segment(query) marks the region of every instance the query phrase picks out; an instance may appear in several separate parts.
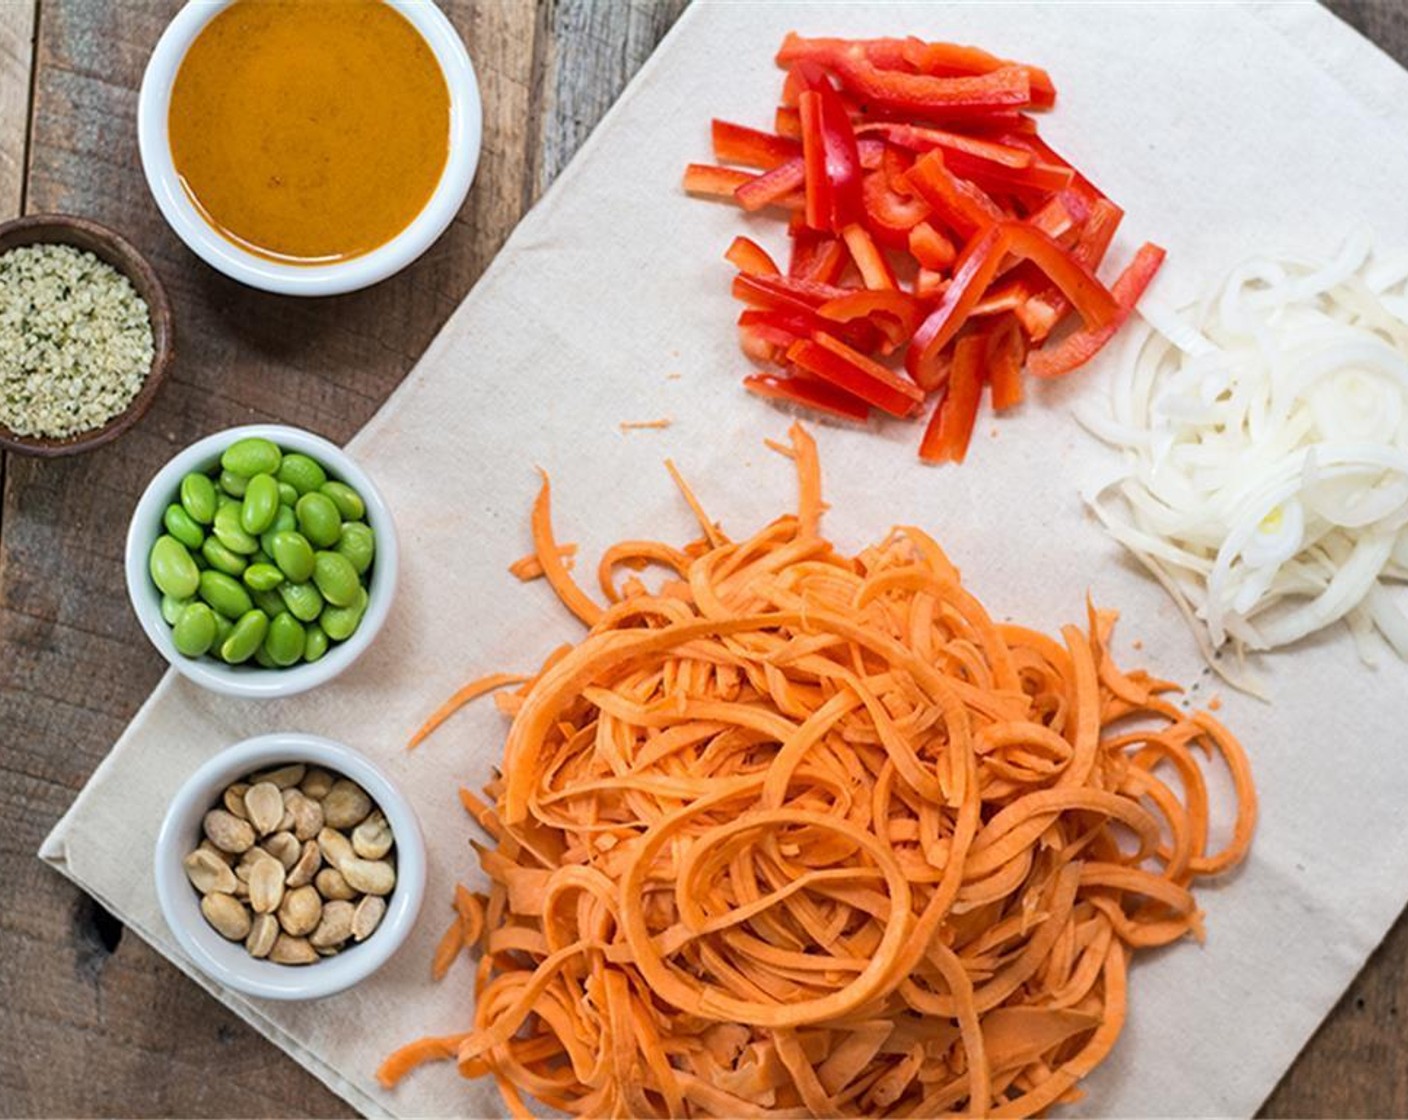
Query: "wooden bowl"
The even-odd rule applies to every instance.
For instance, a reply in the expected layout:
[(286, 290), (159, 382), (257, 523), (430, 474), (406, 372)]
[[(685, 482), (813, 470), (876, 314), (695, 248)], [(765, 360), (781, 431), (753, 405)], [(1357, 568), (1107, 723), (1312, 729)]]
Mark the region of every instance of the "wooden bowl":
[(67, 244), (90, 252), (126, 276), (148, 307), (153, 336), (153, 361), (145, 380), (127, 409), (99, 428), (61, 439), (18, 435), (0, 423), (0, 448), (37, 457), (56, 457), (81, 453), (109, 443), (135, 424), (147, 412), (166, 377), (174, 355), (174, 327), (172, 311), (163, 286), (150, 265), (132, 245), (115, 232), (92, 220), (64, 215), (44, 214), (23, 217), (0, 224), (0, 253), (23, 246), (54, 243)]

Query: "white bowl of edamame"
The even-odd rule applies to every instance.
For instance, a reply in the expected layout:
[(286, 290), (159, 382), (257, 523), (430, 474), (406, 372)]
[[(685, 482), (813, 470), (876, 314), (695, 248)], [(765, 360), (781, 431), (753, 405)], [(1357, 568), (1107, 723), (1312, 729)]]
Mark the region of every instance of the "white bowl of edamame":
[(227, 695), (274, 699), (306, 691), (337, 677), (369, 647), (389, 614), (398, 576), (398, 546), (392, 517), (373, 481), (350, 456), (321, 436), (283, 425), (252, 425), (225, 430), (203, 438), (173, 457), (149, 483), (134, 512), (126, 540), (125, 567), (129, 598), (147, 636), (175, 670), (201, 686)]

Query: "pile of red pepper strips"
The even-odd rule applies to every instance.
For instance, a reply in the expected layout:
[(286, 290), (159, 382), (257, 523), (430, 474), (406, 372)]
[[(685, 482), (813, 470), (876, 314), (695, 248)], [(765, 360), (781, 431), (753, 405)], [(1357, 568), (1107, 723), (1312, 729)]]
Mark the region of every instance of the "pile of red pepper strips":
[[(1083, 365), (1118, 331), (1163, 261), (1164, 250), (1147, 243), (1109, 289), (1095, 276), (1124, 212), (1039, 138), (1030, 110), (1050, 109), (1056, 96), (1049, 76), (1038, 67), (1008, 62), (973, 47), (908, 39), (850, 40), (802, 37), (788, 34), (775, 60), (788, 72), (773, 134), (715, 119), (712, 134), (716, 160), (750, 169), (691, 163), (683, 181), (688, 193), (732, 201), (751, 212), (774, 206), (788, 211), (791, 249), (786, 276), (757, 242), (738, 236), (725, 255), (739, 270), (732, 293), (747, 306), (738, 319), (743, 349), (754, 361), (774, 369), (744, 379), (751, 392), (862, 422), (873, 408), (898, 417), (914, 417), (929, 394), (941, 394), (920, 446), (922, 460), (963, 461), (986, 382), (997, 412), (1022, 402), (1022, 368), (1039, 377), (1057, 377)], [(1074, 311), (1082, 323), (1056, 342), (1051, 337)]]

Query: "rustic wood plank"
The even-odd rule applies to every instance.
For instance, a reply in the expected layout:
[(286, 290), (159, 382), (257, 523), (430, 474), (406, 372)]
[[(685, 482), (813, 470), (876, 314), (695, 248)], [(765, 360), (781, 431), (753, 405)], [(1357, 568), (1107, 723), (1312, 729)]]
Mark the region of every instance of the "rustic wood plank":
[(33, 856), (35, 850), (159, 677), (162, 667), (132, 619), (120, 588), (123, 524), (145, 481), (170, 454), (203, 433), (256, 418), (280, 418), (344, 441), (364, 423), (402, 378), (499, 248), (534, 194), (528, 130), (538, 12), (529, 0), (455, 0), (444, 5), (474, 57), (485, 105), (485, 138), (475, 189), (448, 234), (411, 269), (371, 291), (317, 302), (283, 299), (242, 288), (201, 265), (167, 230), (147, 192), (135, 148), (136, 93), (148, 53), (180, 0), (45, 0), (40, 29), (27, 207), (87, 214), (117, 227), (147, 254), (169, 289), (178, 320), (178, 363), (153, 412), (123, 441), (70, 461), (13, 460), (4, 480), (0, 562), (0, 808), (8, 824), (0, 836), (0, 1032), (13, 1043), (0, 1054), (0, 1114), (345, 1116), (347, 1106), (203, 993)]
[(609, 4), (594, 0), (550, 0), (546, 7), (551, 30), (546, 39), (547, 51), (541, 146), (535, 178), (539, 192), (552, 183), (657, 44), (685, 8), (689, 0), (618, 0)]
[(33, 40), (38, 0), (5, 0), (0, 6), (0, 222), (22, 214), (26, 146), (28, 133)]
[[(0, 466), (0, 820), (0, 1033), (0, 1115), (345, 1115), (344, 1105), (32, 857), (33, 852), (159, 676), (160, 667), (119, 597), (124, 517), (148, 476), (170, 453), (206, 431), (256, 417), (279, 417), (345, 439), (377, 408), (491, 258), (518, 218), (559, 172), (684, 5), (684, 0), (603, 4), (579, 0), (456, 0), (445, 5), (470, 47), (485, 98), (485, 146), (475, 190), (448, 236), (409, 272), (368, 293), (310, 304), (247, 292), (200, 266), (165, 230), (145, 190), (135, 155), (135, 93), (148, 50), (180, 0), (42, 0), (28, 209), (63, 208), (113, 223), (149, 253), (172, 292), (181, 326), (181, 364), (156, 410), (136, 431), (112, 447), (76, 462)], [(1266, 1115), (1408, 1115), (1408, 1030), (1399, 1011), (1408, 997), (1408, 920), (1400, 922), (1263, 1110)], [(1408, 61), (1408, 7), (1369, 0), (1327, 0), (1328, 5), (1402, 61)], [(0, 0), (0, 43), (15, 4), (34, 12), (29, 0)], [(0, 130), (16, 119), (0, 99)]]

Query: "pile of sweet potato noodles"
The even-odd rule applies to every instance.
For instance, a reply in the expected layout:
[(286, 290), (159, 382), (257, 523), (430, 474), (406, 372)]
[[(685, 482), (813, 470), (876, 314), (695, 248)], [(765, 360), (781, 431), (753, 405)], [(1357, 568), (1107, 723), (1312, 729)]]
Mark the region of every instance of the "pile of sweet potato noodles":
[[(573, 583), (549, 524), (546, 480), (534, 513), (536, 555), (519, 574), (543, 574), (591, 631), (553, 654), (531, 679), (498, 674), (467, 685), (417, 734), (416, 742), (471, 697), (513, 683), (497, 697), (514, 719), (487, 801), (460, 794), (494, 844), (476, 847), (490, 886), (486, 900), (463, 889), (435, 970), (442, 974), (463, 946), (479, 951), (470, 1030), (418, 1040), (392, 1055), (377, 1074), (387, 1087), (425, 1060), (453, 1059), (464, 1077), (493, 1076), (514, 1116), (531, 1116), (527, 1100), (586, 1117), (729, 1117), (1031, 1115), (1080, 1095), (1073, 1087), (1112, 1050), (1126, 1016), (1128, 960), (1134, 951), (1204, 934), (1192, 882), (1227, 871), (1246, 854), (1257, 807), (1247, 760), (1234, 737), (1206, 712), (1187, 713), (1164, 698), (1175, 686), (1114, 664), (1108, 646), (1114, 614), (1089, 608), (1088, 627), (1065, 626), (1059, 639), (992, 619), (934, 540), (910, 527), (849, 558), (818, 533), (822, 499), (815, 445), (798, 426), (788, 447), (800, 474), (800, 511), (735, 542), (700, 514), (706, 537), (683, 548), (631, 540), (607, 550), (600, 567), (602, 606)], [(1219, 758), (1237, 800), (1225, 846), (1211, 851), (1210, 790), (1202, 766)], [(648, 565), (670, 573), (655, 591), (627, 571)]]

